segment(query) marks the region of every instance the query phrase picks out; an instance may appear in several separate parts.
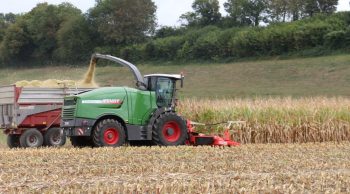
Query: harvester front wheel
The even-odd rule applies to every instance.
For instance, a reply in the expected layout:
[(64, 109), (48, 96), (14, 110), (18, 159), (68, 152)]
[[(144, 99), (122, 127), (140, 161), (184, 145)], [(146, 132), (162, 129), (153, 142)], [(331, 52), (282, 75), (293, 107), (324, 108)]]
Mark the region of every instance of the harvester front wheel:
[(186, 141), (187, 137), (187, 129), (185, 121), (179, 116), (176, 113), (172, 112), (167, 112), (163, 114), (154, 122), (152, 134), (153, 141), (156, 145), (167, 146), (173, 146), (184, 145)]
[(35, 148), (39, 147), (43, 145), (43, 136), (40, 131), (39, 131), (36, 129), (27, 129), (20, 137), (20, 143), (21, 147), (28, 148)]
[(44, 135), (44, 144), (47, 146), (54, 147), (58, 147), (63, 146), (66, 142), (66, 137), (62, 130), (59, 128), (49, 128)]
[(101, 121), (96, 125), (96, 126), (93, 133), (93, 138), (94, 144), (98, 147), (102, 147), (107, 146), (112, 147), (116, 147), (124, 145), (126, 137), (124, 128), (122, 124), (116, 120), (110, 119), (106, 119)]
[(7, 137), (7, 143), (8, 147), (12, 149), (13, 148), (19, 148), (20, 146), (20, 135), (10, 134)]

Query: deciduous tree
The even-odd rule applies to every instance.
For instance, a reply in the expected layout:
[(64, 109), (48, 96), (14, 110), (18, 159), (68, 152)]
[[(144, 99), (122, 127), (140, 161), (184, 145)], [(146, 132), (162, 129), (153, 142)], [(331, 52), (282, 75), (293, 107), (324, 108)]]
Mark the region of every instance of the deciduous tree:
[(0, 13), (0, 44), (2, 40), (8, 27), (10, 26), (8, 25), (15, 23), (16, 19), (18, 15), (12, 13), (8, 13), (6, 14)]
[(224, 5), (225, 9), (229, 14), (229, 15), (234, 22), (240, 25), (249, 25), (254, 24), (252, 25), (258, 26), (261, 21), (265, 20), (267, 8), (267, 1), (265, 0), (228, 0)]
[(320, 13), (324, 13), (328, 14), (333, 13), (336, 11), (336, 7), (338, 4), (338, 0), (305, 0), (305, 12), (308, 16), (312, 16), (315, 14)]
[(87, 21), (83, 15), (78, 15), (74, 16), (71, 16), (71, 18), (62, 23), (60, 28), (58, 31), (56, 36), (57, 40), (57, 48), (55, 52), (55, 57), (61, 61), (67, 61), (65, 62), (74, 61), (80, 61), (84, 60), (90, 56), (93, 49), (92, 38)]
[(156, 25), (156, 7), (155, 3), (151, 0), (96, 0), (96, 6), (89, 11), (89, 17), (92, 24), (96, 29), (101, 36), (104, 41), (100, 45), (118, 45), (120, 46), (135, 43), (142, 42), (146, 37), (154, 32)]
[(46, 3), (42, 3), (37, 5), (37, 6), (24, 16), (27, 28), (32, 41), (35, 46), (32, 56), (35, 58), (46, 59), (52, 60), (53, 54), (57, 47), (57, 33), (63, 23), (81, 14), (81, 11), (72, 5), (68, 3), (64, 3), (57, 6), (55, 5), (50, 5)]
[(27, 57), (30, 56), (31, 51), (33, 50), (33, 46), (29, 34), (23, 21), (19, 21), (14, 24), (10, 25), (6, 31), (2, 42), (0, 46), (0, 56), (3, 62), (4, 61), (8, 61), (23, 60)]
[(192, 5), (192, 7), (197, 16), (199, 20), (199, 23), (203, 26), (209, 25), (213, 25), (217, 24), (220, 20), (221, 16), (221, 14), (219, 11), (220, 8), (218, 0), (195, 0)]
[(336, 7), (338, 3), (338, 0), (294, 0), (290, 1), (286, 0), (268, 0), (269, 19), (272, 21), (294, 21), (299, 20), (306, 17), (311, 17), (318, 13), (323, 13), (328, 14), (336, 12)]

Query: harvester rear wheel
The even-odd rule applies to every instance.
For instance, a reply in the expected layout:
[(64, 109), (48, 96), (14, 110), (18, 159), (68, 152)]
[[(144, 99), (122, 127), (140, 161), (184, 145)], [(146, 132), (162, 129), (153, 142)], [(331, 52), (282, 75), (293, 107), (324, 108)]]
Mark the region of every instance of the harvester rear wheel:
[(158, 119), (157, 118), (153, 126), (152, 136), (153, 140), (153, 141), (156, 145), (167, 146), (173, 146), (184, 145), (186, 141), (187, 137), (187, 129), (185, 121), (179, 116), (176, 113), (172, 112), (167, 112), (161, 115), (160, 115)]
[(7, 143), (8, 147), (12, 149), (13, 148), (19, 148), (20, 146), (20, 135), (10, 134), (7, 137)]
[(126, 135), (125, 134), (125, 130), (122, 124), (116, 120), (110, 119), (107, 119), (100, 121), (96, 126), (93, 132), (93, 140), (94, 144), (98, 147), (105, 147), (103, 146), (116, 147), (121, 146), (125, 144)]
[(44, 144), (47, 146), (54, 147), (58, 147), (63, 146), (66, 142), (66, 137), (62, 130), (59, 128), (49, 128), (44, 135)]
[(74, 136), (70, 137), (70, 139), (72, 146), (77, 148), (90, 147), (94, 147), (94, 144), (91, 137), (85, 136)]
[(36, 129), (27, 129), (20, 137), (20, 143), (21, 147), (28, 148), (35, 148), (39, 147), (43, 145), (43, 136), (40, 131), (39, 131)]

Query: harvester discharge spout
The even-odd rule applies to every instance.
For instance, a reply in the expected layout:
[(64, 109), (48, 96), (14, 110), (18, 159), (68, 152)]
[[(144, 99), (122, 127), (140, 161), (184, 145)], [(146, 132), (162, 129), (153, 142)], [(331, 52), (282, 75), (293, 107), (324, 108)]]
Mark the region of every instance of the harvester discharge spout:
[(136, 80), (136, 86), (141, 90), (146, 90), (146, 85), (145, 83), (142, 75), (138, 69), (135, 65), (129, 62), (119, 58), (109, 55), (105, 55), (97, 53), (96, 53), (92, 55), (91, 60), (92, 61), (97, 62), (99, 58), (100, 59), (104, 59), (112, 61), (117, 63), (125, 67), (129, 68), (132, 72)]

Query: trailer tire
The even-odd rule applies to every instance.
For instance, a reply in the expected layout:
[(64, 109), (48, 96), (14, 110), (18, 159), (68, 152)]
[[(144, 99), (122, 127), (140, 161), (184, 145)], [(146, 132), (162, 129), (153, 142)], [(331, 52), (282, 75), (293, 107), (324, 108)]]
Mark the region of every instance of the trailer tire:
[(44, 135), (44, 144), (45, 146), (54, 147), (58, 147), (63, 146), (66, 142), (66, 137), (64, 133), (63, 134), (62, 129), (58, 128), (49, 128)]
[(152, 137), (153, 141), (156, 145), (165, 146), (175, 146), (184, 145), (187, 139), (188, 133), (187, 129), (186, 124), (182, 117), (178, 116), (175, 112), (166, 112), (162, 114), (156, 120), (153, 126), (152, 133)]
[(10, 134), (7, 137), (7, 143), (8, 147), (12, 149), (15, 148), (19, 148), (20, 146), (20, 135)]
[(43, 145), (43, 136), (40, 131), (39, 131), (36, 129), (27, 129), (20, 137), (20, 143), (21, 147), (26, 148), (35, 148), (39, 147)]
[(94, 147), (94, 145), (91, 137), (87, 136), (74, 136), (70, 137), (70, 139), (72, 146), (77, 148), (90, 147)]
[(99, 122), (96, 126), (93, 132), (93, 138), (94, 144), (98, 147), (102, 147), (106, 146), (111, 147), (116, 147), (124, 145), (126, 139), (125, 130), (122, 124), (116, 120), (110, 119), (104, 119)]

